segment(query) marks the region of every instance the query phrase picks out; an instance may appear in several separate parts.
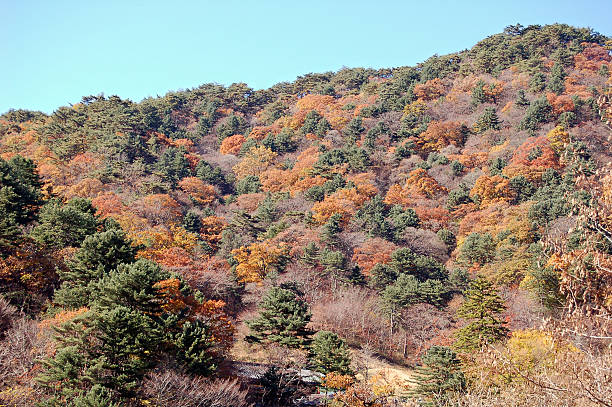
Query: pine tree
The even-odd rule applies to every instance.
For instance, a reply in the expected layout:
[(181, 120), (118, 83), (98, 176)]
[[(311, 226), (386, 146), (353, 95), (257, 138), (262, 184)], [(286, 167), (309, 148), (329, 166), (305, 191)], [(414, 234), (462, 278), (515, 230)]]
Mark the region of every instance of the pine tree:
[(352, 374), (350, 367), (351, 360), (349, 351), (344, 341), (334, 333), (329, 331), (320, 331), (315, 334), (309, 350), (309, 360), (315, 370), (325, 374), (332, 372), (336, 372), (342, 374)]
[(423, 366), (416, 367), (414, 377), (409, 381), (416, 386), (410, 392), (413, 397), (419, 399), (422, 405), (429, 406), (433, 406), (446, 399), (449, 393), (460, 392), (465, 388), (466, 383), (465, 378), (461, 369), (461, 364), (455, 353), (450, 348), (442, 346), (431, 346), (421, 358)]
[(515, 104), (521, 107), (525, 107), (529, 106), (530, 102), (526, 97), (525, 91), (521, 89), (521, 90), (518, 91), (517, 98), (515, 102)]
[(311, 267), (315, 267), (319, 262), (319, 257), (320, 251), (315, 242), (310, 242), (304, 249), (303, 254), (300, 259), (301, 262), (306, 265)]
[(272, 287), (265, 296), (260, 304), (259, 316), (252, 320), (247, 322), (251, 334), (246, 339), (253, 342), (265, 342), (263, 343), (275, 342), (285, 346), (296, 348), (305, 344), (311, 332), (306, 327), (310, 321), (311, 315), (308, 309), (308, 305), (298, 296), (295, 290), (287, 289), (279, 287)]
[(493, 107), (487, 107), (484, 112), (482, 116), (478, 119), (474, 126), (474, 131), (477, 133), (482, 133), (488, 130), (499, 130), (501, 129), (499, 117)]
[(197, 213), (192, 210), (189, 210), (184, 217), (182, 225), (185, 230), (192, 233), (199, 234), (202, 226), (202, 223), (200, 217)]
[(551, 75), (547, 84), (547, 88), (553, 92), (560, 94), (565, 90), (565, 86), (564, 81), (566, 76), (567, 76), (564, 70), (562, 65), (558, 62), (554, 64), (551, 70)]
[(54, 302), (69, 308), (78, 308), (86, 305), (96, 297), (92, 294), (95, 290), (94, 284), (101, 278), (115, 269), (121, 264), (126, 264), (135, 262), (136, 249), (132, 246), (130, 241), (121, 229), (112, 229), (107, 231), (97, 233), (86, 238), (70, 263), (69, 271), (59, 274), (64, 283), (55, 293)]
[(338, 235), (342, 230), (341, 221), (343, 216), (335, 212), (328, 220), (324, 225), (321, 234), (321, 239), (328, 244), (333, 247), (339, 244), (339, 240)]
[(478, 276), (477, 278), (471, 281), (465, 293), (465, 301), (458, 310), (457, 315), (470, 321), (467, 325), (459, 330), (456, 335), (457, 339), (455, 346), (458, 350), (471, 351), (476, 350), (488, 344), (493, 343), (502, 339), (507, 336), (508, 330), (499, 316), (505, 309), (503, 301), (490, 282), (482, 276)]

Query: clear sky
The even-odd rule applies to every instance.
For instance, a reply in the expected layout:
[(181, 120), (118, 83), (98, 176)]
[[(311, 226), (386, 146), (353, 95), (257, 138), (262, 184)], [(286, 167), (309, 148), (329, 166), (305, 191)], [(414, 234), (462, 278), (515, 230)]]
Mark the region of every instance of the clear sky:
[(416, 64), (435, 54), (444, 54), (469, 48), (482, 38), (501, 31), (509, 24), (548, 24), (556, 22), (592, 28), (608, 36), (612, 35), (612, 0), (586, 1), (491, 0), (485, 1), (416, 1), (304, 0), (300, 1), (232, 0), (206, 1), (124, 1), (106, 0), (54, 1), (0, 0), (2, 19), (0, 26), (0, 113), (14, 107), (51, 112), (60, 106), (78, 102), (82, 96), (103, 93), (139, 101), (144, 97), (162, 95), (168, 91), (196, 87), (202, 83), (213, 82), (228, 85), (234, 82), (245, 82), (256, 89), (265, 88), (282, 81), (290, 81), (305, 73), (337, 70), (343, 67), (392, 67)]

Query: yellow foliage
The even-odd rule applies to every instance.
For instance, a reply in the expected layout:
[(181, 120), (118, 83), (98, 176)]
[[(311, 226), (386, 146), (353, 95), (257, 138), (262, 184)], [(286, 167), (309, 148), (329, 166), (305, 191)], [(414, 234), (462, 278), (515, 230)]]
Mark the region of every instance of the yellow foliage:
[(258, 176), (268, 168), (273, 160), (276, 158), (277, 154), (265, 146), (260, 146), (258, 147), (252, 147), (241, 162), (234, 166), (233, 170), (239, 180), (250, 175)]
[(561, 126), (557, 126), (548, 132), (546, 136), (550, 142), (550, 146), (559, 156), (564, 151), (566, 146), (570, 140), (569, 133)]
[(236, 274), (240, 282), (253, 282), (260, 283), (269, 272), (278, 268), (283, 261), (289, 249), (281, 244), (281, 246), (273, 246), (266, 241), (261, 243), (254, 243), (249, 246), (243, 246), (237, 249), (232, 250), (231, 254), (238, 264), (235, 269)]

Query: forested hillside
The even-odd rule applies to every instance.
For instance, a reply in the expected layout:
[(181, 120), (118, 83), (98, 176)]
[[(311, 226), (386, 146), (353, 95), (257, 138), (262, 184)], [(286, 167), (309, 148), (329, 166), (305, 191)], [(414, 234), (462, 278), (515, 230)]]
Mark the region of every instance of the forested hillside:
[(257, 91), (240, 82), (227, 87), (212, 83), (135, 103), (116, 96), (89, 96), (49, 114), (13, 109), (0, 117), (0, 406), (269, 406), (314, 405), (351, 406), (612, 406), (612, 110), (611, 39), (590, 30), (558, 24), (546, 26), (511, 26), (460, 53), (432, 57), (417, 66), (374, 70), (361, 68), (310, 74)]

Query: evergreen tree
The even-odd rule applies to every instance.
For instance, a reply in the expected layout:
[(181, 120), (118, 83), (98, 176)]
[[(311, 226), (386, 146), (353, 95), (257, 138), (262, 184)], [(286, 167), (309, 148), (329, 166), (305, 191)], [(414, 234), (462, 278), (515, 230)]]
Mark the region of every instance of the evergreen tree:
[(214, 353), (215, 342), (213, 338), (208, 325), (203, 321), (197, 319), (193, 321), (185, 321), (182, 325), (172, 337), (172, 341), (177, 360), (185, 366), (190, 371), (198, 374), (207, 375), (215, 371), (217, 367), (217, 359)]
[(342, 215), (335, 213), (328, 220), (324, 225), (322, 229), (321, 236), (321, 240), (325, 242), (329, 245), (333, 247), (337, 246), (340, 243), (338, 235), (342, 230), (342, 227), (341, 223), (342, 219)]
[(314, 370), (326, 374), (332, 372), (336, 372), (342, 374), (352, 374), (350, 367), (351, 360), (349, 351), (344, 341), (333, 332), (325, 331), (319, 331), (314, 336), (309, 349), (309, 358)]
[(26, 159), (18, 155), (7, 161), (0, 158), (0, 212), (4, 212), (11, 215), (17, 224), (24, 225), (34, 220), (37, 213), (43, 202), (42, 197), (42, 182), (40, 181), (36, 167), (32, 160)]
[(479, 80), (476, 85), (472, 92), (472, 104), (473, 106), (477, 106), (482, 103), (486, 103), (487, 99), (484, 89), (485, 83), (483, 80)]
[(287, 289), (279, 287), (272, 287), (265, 296), (259, 306), (259, 316), (252, 320), (246, 322), (251, 331), (246, 340), (257, 342), (275, 342), (285, 346), (296, 348), (305, 344), (311, 332), (306, 327), (310, 321), (311, 315), (308, 309), (308, 305), (297, 294), (295, 290)]
[(525, 91), (521, 89), (518, 92), (516, 101), (515, 102), (516, 105), (521, 107), (525, 107), (529, 106), (530, 102), (529, 101), (526, 97)]
[(189, 210), (184, 216), (182, 224), (183, 228), (189, 232), (199, 235), (202, 225), (201, 219), (199, 215), (193, 210)]
[(343, 134), (345, 135), (347, 143), (355, 143), (360, 135), (365, 129), (362, 124), (362, 120), (361, 116), (356, 118), (353, 118), (343, 130)]
[(474, 131), (477, 133), (482, 133), (488, 130), (500, 130), (501, 128), (500, 121), (498, 115), (493, 107), (487, 107), (484, 112), (482, 116), (478, 119), (474, 126)]
[(457, 332), (457, 340), (454, 344), (458, 350), (471, 351), (476, 350), (486, 345), (500, 340), (506, 337), (508, 331), (500, 317), (505, 308), (503, 301), (491, 283), (485, 277), (479, 276), (471, 281), (465, 293), (465, 301), (458, 310), (457, 315), (462, 318), (469, 320), (468, 324)]
[(31, 235), (36, 240), (41, 243), (54, 248), (62, 248), (68, 246), (75, 247), (79, 247), (86, 237), (95, 233), (99, 224), (99, 219), (95, 213), (95, 208), (91, 205), (91, 201), (83, 198), (73, 198), (64, 205), (57, 200), (50, 201), (42, 207), (39, 216), (39, 223), (33, 230)]
[(560, 94), (565, 90), (565, 86), (564, 82), (566, 75), (562, 65), (558, 62), (554, 64), (551, 70), (551, 75), (547, 85), (547, 88), (553, 92)]
[(61, 287), (55, 292), (54, 301), (59, 304), (69, 308), (79, 308), (87, 305), (95, 298), (94, 294), (98, 280), (117, 268), (121, 264), (129, 264), (135, 261), (136, 249), (121, 229), (112, 229), (107, 231), (97, 233), (86, 238), (70, 263), (67, 271), (60, 273), (60, 277), (63, 282)]
[(422, 406), (434, 406), (447, 399), (449, 393), (453, 393), (460, 392), (465, 389), (466, 381), (461, 368), (461, 363), (456, 354), (450, 348), (443, 346), (431, 346), (421, 358), (423, 365), (416, 368), (414, 376), (409, 381), (415, 385), (411, 390), (411, 395), (420, 401)]
[(310, 242), (304, 249), (302, 257), (300, 259), (301, 262), (306, 265), (312, 267), (316, 266), (319, 262), (320, 251), (315, 242)]
[(541, 72), (537, 71), (531, 78), (529, 84), (529, 90), (534, 93), (538, 93), (544, 90), (546, 85), (546, 79), (545, 75)]

